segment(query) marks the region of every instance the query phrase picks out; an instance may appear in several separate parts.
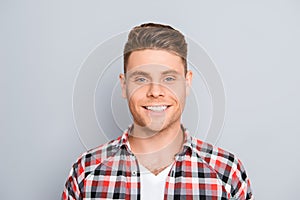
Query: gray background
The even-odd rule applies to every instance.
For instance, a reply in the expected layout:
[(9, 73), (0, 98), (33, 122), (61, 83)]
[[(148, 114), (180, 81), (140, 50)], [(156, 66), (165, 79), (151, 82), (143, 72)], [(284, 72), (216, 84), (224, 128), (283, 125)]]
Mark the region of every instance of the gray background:
[(0, 145), (2, 157), (0, 167), (0, 199), (16, 199), (43, 200), (59, 199), (66, 179), (72, 164), (85, 149), (76, 132), (72, 112), (72, 92), (75, 79), (81, 63), (96, 45), (115, 34), (128, 30), (134, 26), (143, 22), (153, 21), (171, 24), (204, 46), (217, 65), (224, 82), (227, 98), (227, 112), (224, 129), (218, 145), (236, 154), (243, 162), (251, 179), (256, 199), (296, 199), (299, 188), (299, 125), (300, 97), (299, 90), (300, 80), (299, 76), (300, 14), (300, 4), (297, 0), (275, 1), (195, 1), (191, 2), (173, 1), (95, 1), (11, 1), (0, 2), (0, 84), (1, 88), (0, 111)]

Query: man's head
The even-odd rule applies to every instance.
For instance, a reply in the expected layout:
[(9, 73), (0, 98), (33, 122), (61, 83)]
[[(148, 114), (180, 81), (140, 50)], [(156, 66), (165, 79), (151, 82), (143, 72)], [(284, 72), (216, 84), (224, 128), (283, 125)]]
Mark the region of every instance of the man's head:
[(127, 98), (129, 107), (134, 120), (134, 124), (148, 129), (153, 132), (160, 131), (171, 127), (172, 126), (180, 127), (181, 116), (185, 104), (185, 100), (188, 93), (192, 78), (192, 72), (187, 70), (186, 56), (187, 52), (187, 45), (182, 34), (178, 31), (169, 26), (157, 24), (146, 24), (134, 28), (130, 33), (124, 51), (124, 69), (125, 73), (120, 75), (120, 79), (122, 88), (122, 94), (124, 98)]

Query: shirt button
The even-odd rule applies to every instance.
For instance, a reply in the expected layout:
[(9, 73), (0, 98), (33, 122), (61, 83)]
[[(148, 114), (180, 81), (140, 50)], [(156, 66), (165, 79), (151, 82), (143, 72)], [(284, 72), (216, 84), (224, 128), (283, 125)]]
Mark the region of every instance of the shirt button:
[(137, 172), (136, 171), (132, 171), (132, 175), (135, 176), (137, 175)]

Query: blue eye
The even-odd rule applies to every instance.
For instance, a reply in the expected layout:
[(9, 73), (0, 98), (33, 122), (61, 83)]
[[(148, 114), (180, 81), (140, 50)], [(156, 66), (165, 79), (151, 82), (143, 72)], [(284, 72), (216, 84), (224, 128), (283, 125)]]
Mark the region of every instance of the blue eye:
[(142, 83), (147, 81), (147, 79), (142, 77), (138, 77), (140, 78), (136, 78), (135, 81), (137, 82), (141, 82)]
[(175, 81), (175, 78), (173, 77), (166, 77), (165, 80), (166, 82)]

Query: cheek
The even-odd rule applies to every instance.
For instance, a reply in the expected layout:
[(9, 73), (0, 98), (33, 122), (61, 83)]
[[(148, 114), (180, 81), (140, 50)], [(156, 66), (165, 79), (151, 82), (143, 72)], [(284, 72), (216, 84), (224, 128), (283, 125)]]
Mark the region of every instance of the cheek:
[(130, 99), (135, 96), (138, 91), (139, 87), (136, 85), (132, 84), (128, 84), (126, 88), (126, 92), (128, 99)]
[(175, 99), (177, 100), (175, 101), (181, 101), (185, 99), (186, 95), (186, 89), (184, 85), (180, 84), (174, 84), (176, 85), (169, 86), (168, 89), (170, 95)]
[(129, 105), (133, 108), (138, 107), (142, 104), (143, 98), (144, 100), (142, 93), (143, 95), (142, 91), (136, 90), (134, 91), (128, 91), (127, 96), (128, 94), (127, 98), (129, 102)]
[(136, 103), (144, 98), (146, 93), (146, 87), (138, 86), (130, 86), (126, 88), (127, 99), (130, 101), (135, 101), (135, 103)]

